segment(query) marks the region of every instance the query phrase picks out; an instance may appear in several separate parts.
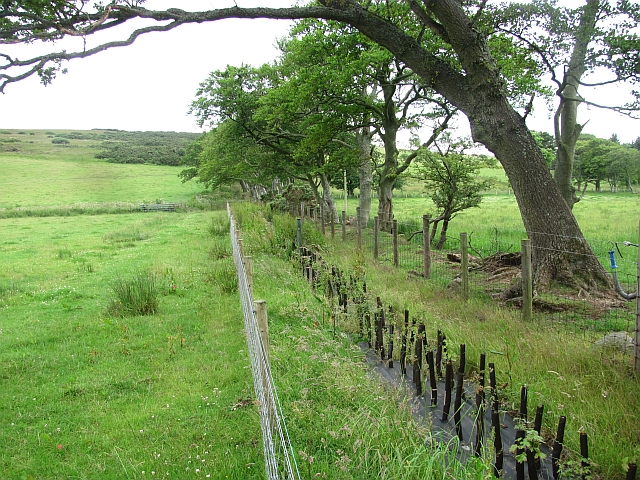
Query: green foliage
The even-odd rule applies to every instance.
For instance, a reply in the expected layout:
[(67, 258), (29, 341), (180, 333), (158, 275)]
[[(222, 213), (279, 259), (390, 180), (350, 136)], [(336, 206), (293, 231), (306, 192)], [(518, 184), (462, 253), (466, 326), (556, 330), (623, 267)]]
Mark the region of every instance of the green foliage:
[(272, 209), (282, 212), (288, 212), (293, 213), (299, 210), (302, 203), (308, 206), (316, 203), (313, 193), (308, 185), (295, 184), (291, 183), (287, 187), (281, 194), (276, 194), (272, 192), (264, 196), (262, 200)]
[(553, 136), (546, 132), (538, 131), (531, 131), (532, 134), (536, 142), (540, 148), (542, 152), (543, 156), (549, 167), (551, 167), (555, 159), (556, 153), (556, 147), (555, 140)]
[(51, 141), (52, 144), (61, 144), (59, 145), (66, 144), (70, 144), (70, 142), (68, 139), (59, 137), (54, 137)]
[(185, 155), (188, 145), (198, 138), (198, 134), (169, 132), (137, 132), (109, 131), (104, 133), (104, 138), (108, 138), (100, 146), (101, 150), (95, 154), (96, 159), (104, 159), (113, 163), (151, 164), (176, 166), (180, 164), (181, 157)]
[(219, 216), (216, 216), (212, 218), (210, 223), (208, 227), (208, 233), (212, 236), (216, 237), (229, 235), (230, 229), (230, 223), (227, 218), (223, 218)]
[(131, 278), (117, 278), (113, 283), (111, 287), (112, 297), (107, 308), (108, 314), (113, 316), (120, 317), (143, 315), (155, 315), (158, 309), (160, 291), (158, 281), (155, 275), (147, 272), (139, 272)]
[(640, 177), (640, 155), (636, 149), (628, 145), (621, 145), (615, 141), (598, 138), (592, 135), (582, 135), (576, 145), (576, 166), (573, 177), (581, 184), (591, 183), (596, 185), (596, 189), (600, 189), (600, 183), (605, 180), (609, 183), (612, 190), (616, 190), (621, 182), (627, 189), (632, 190), (632, 185), (637, 184)]
[(441, 216), (443, 220), (450, 221), (458, 213), (466, 209), (479, 206), (482, 200), (481, 192), (490, 188), (492, 184), (491, 179), (480, 179), (478, 172), (482, 165), (480, 161), (472, 157), (454, 153), (443, 155), (432, 152), (426, 152), (420, 156), (415, 175), (424, 182), (426, 191), (438, 210), (436, 216)]

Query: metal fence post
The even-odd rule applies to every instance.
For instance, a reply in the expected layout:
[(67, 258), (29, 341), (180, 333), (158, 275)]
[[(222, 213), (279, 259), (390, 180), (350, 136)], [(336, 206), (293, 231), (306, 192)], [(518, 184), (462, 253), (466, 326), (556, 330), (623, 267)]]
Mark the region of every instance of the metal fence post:
[(431, 261), (430, 254), (430, 233), (429, 229), (430, 221), (430, 215), (423, 215), (423, 269), (425, 280), (430, 278)]
[(469, 297), (469, 287), (468, 264), (468, 238), (466, 232), (460, 233), (461, 255), (461, 271), (462, 287), (463, 297), (466, 302)]
[(360, 207), (356, 207), (356, 219), (357, 239), (357, 243), (358, 249), (362, 249), (362, 229), (360, 213)]
[(521, 241), (521, 258), (522, 272), (521, 276), (522, 286), (522, 319), (529, 322), (532, 318), (532, 297), (533, 293), (531, 247), (531, 242), (528, 238)]
[(399, 261), (398, 238), (398, 221), (394, 219), (393, 222), (392, 226), (393, 244), (393, 256), (394, 266), (397, 267), (399, 266)]
[(373, 231), (374, 236), (373, 243), (374, 241), (373, 250), (373, 256), (376, 261), (378, 259), (379, 249), (378, 237), (379, 231), (379, 220), (378, 216), (375, 216), (374, 219), (374, 233)]

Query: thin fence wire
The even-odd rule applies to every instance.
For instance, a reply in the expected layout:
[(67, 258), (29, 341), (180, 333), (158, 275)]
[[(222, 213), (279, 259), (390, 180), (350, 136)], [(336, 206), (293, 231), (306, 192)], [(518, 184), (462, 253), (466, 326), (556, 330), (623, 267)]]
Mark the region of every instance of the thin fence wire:
[(282, 478), (290, 480), (299, 480), (300, 476), (293, 448), (291, 443), (272, 375), (268, 355), (261, 336), (257, 318), (253, 306), (253, 301), (237, 236), (235, 223), (230, 209), (227, 204), (227, 209), (230, 221), (230, 234), (233, 251), (233, 256), (238, 278), (238, 287), (243, 313), (249, 354), (251, 362), (255, 395), (259, 408), (266, 472), (268, 480), (273, 480)]
[[(544, 312), (544, 317), (552, 323), (571, 327), (576, 331), (588, 336), (599, 335), (612, 331), (631, 331), (635, 330), (634, 302), (626, 302), (614, 295), (592, 295), (585, 291), (578, 295), (546, 293), (540, 297), (553, 309)], [(519, 263), (511, 268), (507, 263), (504, 268), (484, 268), (483, 261), (497, 254), (509, 253), (517, 255), (520, 251), (520, 241), (527, 236), (523, 231), (501, 230), (494, 226), (494, 235), (485, 236), (471, 232), (468, 236), (470, 257), (469, 287), (471, 292), (490, 295), (497, 295), (514, 282), (519, 281)], [(423, 239), (421, 222), (398, 221), (398, 267), (416, 275), (423, 275)], [(588, 241), (593, 253), (608, 270), (608, 250), (615, 249), (618, 263), (618, 277), (624, 290), (628, 292), (636, 290), (637, 250), (623, 247), (621, 241), (626, 239), (619, 239), (617, 244), (611, 241)], [(451, 286), (456, 288), (461, 273), (460, 264), (455, 255), (460, 249), (460, 238), (447, 236), (442, 250), (431, 249), (430, 280), (443, 287)], [(378, 232), (377, 261), (390, 266), (394, 265), (394, 250), (392, 233), (382, 230)], [(362, 230), (362, 250), (374, 255), (374, 234), (372, 222)], [(581, 255), (561, 246), (553, 250), (566, 256)], [(347, 232), (347, 241), (356, 242), (356, 231), (351, 225)], [(532, 251), (549, 250), (543, 246), (532, 244)], [(558, 235), (569, 245), (574, 237)], [(578, 257), (574, 263), (578, 265), (582, 262)], [(590, 273), (585, 271), (583, 277), (588, 277)]]

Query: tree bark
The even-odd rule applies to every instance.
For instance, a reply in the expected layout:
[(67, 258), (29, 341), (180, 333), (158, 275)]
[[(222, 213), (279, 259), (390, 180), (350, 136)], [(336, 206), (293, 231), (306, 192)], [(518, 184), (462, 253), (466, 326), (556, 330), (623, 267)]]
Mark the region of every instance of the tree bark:
[(371, 156), (372, 150), (371, 140), (373, 135), (368, 127), (356, 133), (356, 136), (360, 161), (358, 169), (359, 183), (359, 197), (360, 217), (358, 220), (362, 226), (367, 226), (370, 216), (372, 198), (371, 200), (373, 179), (372, 160)]
[(398, 162), (397, 133), (400, 127), (396, 117), (395, 105), (393, 98), (396, 88), (392, 83), (381, 84), (383, 92), (385, 104), (384, 109), (384, 115), (382, 121), (382, 130), (379, 135), (383, 143), (385, 153), (383, 166), (380, 175), (378, 185), (378, 217), (382, 231), (391, 231), (393, 216), (393, 206), (392, 202), (393, 190), (397, 176)]
[(331, 194), (329, 178), (324, 174), (320, 174), (320, 178), (321, 184), (323, 190), (322, 201), (324, 205), (325, 212), (329, 213), (333, 211), (334, 215), (334, 218), (338, 218), (337, 208), (334, 200)]
[(587, 0), (586, 6), (582, 13), (578, 30), (576, 34), (571, 59), (564, 75), (563, 86), (559, 94), (560, 102), (554, 118), (554, 129), (557, 149), (554, 175), (554, 179), (563, 198), (571, 210), (578, 200), (573, 184), (573, 170), (576, 144), (583, 127), (577, 121), (578, 107), (582, 100), (578, 92), (581, 78), (586, 71), (585, 62), (589, 44), (594, 33), (596, 18), (599, 8), (599, 0)]

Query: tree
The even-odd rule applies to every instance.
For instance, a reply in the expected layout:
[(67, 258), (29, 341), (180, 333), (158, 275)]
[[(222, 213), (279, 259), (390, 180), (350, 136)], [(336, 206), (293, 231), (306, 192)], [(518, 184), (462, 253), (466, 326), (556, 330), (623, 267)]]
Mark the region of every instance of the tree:
[[(635, 100), (625, 105), (612, 105), (596, 104), (579, 93), (580, 87), (595, 87), (606, 84), (626, 82), (636, 85), (640, 79), (639, 61), (640, 41), (636, 29), (640, 15), (639, 6), (632, 2), (616, 2), (604, 0), (585, 0), (584, 4), (576, 8), (566, 8), (549, 1), (535, 0), (524, 4), (511, 4), (505, 12), (496, 12), (496, 17), (506, 20), (497, 28), (511, 32), (540, 56), (540, 60), (547, 68), (555, 85), (558, 102), (554, 117), (554, 131), (556, 143), (556, 158), (554, 164), (554, 179), (565, 201), (571, 209), (579, 199), (572, 184), (576, 144), (585, 125), (578, 123), (578, 106), (584, 103), (600, 108), (608, 108), (630, 116), (640, 107), (636, 91)], [(599, 68), (608, 70), (609, 76), (606, 81), (586, 83), (584, 76)]]
[(610, 181), (612, 191), (618, 191), (618, 181), (623, 181), (627, 190), (633, 193), (633, 184), (637, 182), (637, 176), (640, 165), (640, 152), (632, 148), (623, 146), (619, 146), (610, 150), (607, 154), (608, 167), (607, 171)]
[[(378, 216), (384, 229), (390, 229), (393, 214), (392, 193), (397, 179), (409, 166), (415, 155), (409, 155), (400, 162), (397, 144), (398, 132), (402, 129), (414, 129), (424, 124), (426, 119), (432, 119), (434, 133), (424, 146), (429, 145), (446, 127), (455, 110), (450, 108), (445, 101), (423, 85), (411, 70), (402, 65), (387, 51), (351, 27), (331, 22), (305, 21), (298, 23), (292, 30), (290, 38), (280, 44), (285, 53), (284, 62), (291, 65), (295, 75), (289, 80), (297, 86), (290, 91), (292, 96), (311, 95), (319, 109), (339, 111), (341, 116), (350, 118), (350, 129), (356, 132), (361, 160), (359, 169), (360, 183), (360, 213), (364, 224), (369, 220), (371, 174), (371, 141), (374, 135), (382, 141), (384, 154), (383, 161), (376, 165), (378, 198)], [(408, 9), (395, 4), (395, 9), (406, 14)]]
[(582, 135), (577, 143), (576, 152), (576, 167), (573, 174), (578, 182), (578, 189), (584, 183), (583, 193), (590, 182), (594, 185), (597, 192), (601, 191), (601, 182), (607, 178), (607, 160), (606, 156), (609, 151), (615, 147), (609, 140), (599, 139), (592, 135)]
[(424, 182), (426, 191), (438, 210), (433, 221), (431, 238), (435, 240), (438, 226), (441, 221), (442, 225), (439, 239), (435, 245), (435, 249), (442, 249), (446, 240), (449, 223), (458, 213), (466, 209), (479, 206), (482, 200), (481, 192), (490, 188), (492, 184), (491, 180), (479, 180), (478, 171), (483, 165), (479, 159), (453, 151), (439, 152), (428, 151), (421, 154), (418, 158), (417, 168), (415, 176)]
[[(106, 6), (77, 2), (57, 2), (43, 10), (44, 1), (26, 5), (11, 2), (0, 18), (0, 38), (7, 42), (49, 41), (67, 35), (86, 35), (116, 27), (138, 18), (153, 20), (159, 24), (136, 29), (125, 40), (78, 52), (55, 52), (22, 61), (3, 55), (0, 91), (9, 83), (40, 72), (44, 82), (50, 81), (64, 60), (85, 57), (114, 46), (128, 45), (141, 35), (153, 31), (165, 31), (186, 24), (221, 20), (225, 18), (278, 18), (285, 19), (320, 18), (348, 24), (388, 50), (427, 85), (468, 117), (473, 140), (486, 146), (501, 163), (510, 181), (529, 237), (536, 248), (533, 260), (535, 280), (540, 289), (553, 280), (590, 289), (599, 286), (610, 287), (610, 280), (585, 240), (576, 221), (552, 179), (543, 156), (523, 118), (510, 102), (507, 79), (503, 74), (490, 47), (489, 34), (478, 21), (487, 2), (463, 4), (457, 0), (406, 0), (413, 14), (409, 28), (388, 15), (387, 5), (397, 3), (391, 0), (385, 2), (369, 1), (363, 5), (355, 0), (319, 0), (320, 5), (276, 9), (264, 8), (230, 8), (199, 12), (188, 12), (178, 9), (155, 11), (142, 8), (139, 3), (119, 0)], [(444, 47), (429, 51), (422, 43), (422, 32), (430, 32)], [(580, 258), (569, 256), (564, 251), (578, 252)]]
[(555, 158), (556, 143), (553, 136), (546, 132), (536, 131), (531, 132), (543, 155), (549, 167), (553, 166)]

